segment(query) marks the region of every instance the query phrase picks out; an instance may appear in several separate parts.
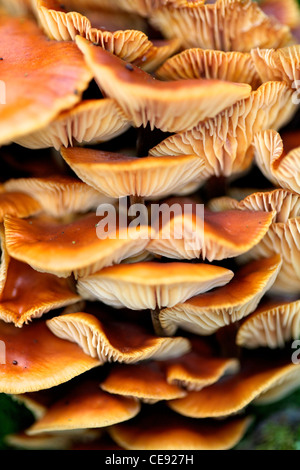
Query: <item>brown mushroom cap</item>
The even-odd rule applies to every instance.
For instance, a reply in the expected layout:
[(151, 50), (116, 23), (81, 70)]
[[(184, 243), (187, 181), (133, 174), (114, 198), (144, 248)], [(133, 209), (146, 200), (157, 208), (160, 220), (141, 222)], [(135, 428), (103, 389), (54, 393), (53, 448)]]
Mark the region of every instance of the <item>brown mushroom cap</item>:
[(72, 43), (61, 43), (48, 41), (35, 23), (30, 20), (19, 18), (11, 18), (1, 15), (0, 26), (0, 39), (3, 50), (0, 68), (1, 83), (6, 84), (5, 91), (6, 106), (1, 106), (0, 114), (1, 130), (0, 144), (5, 144), (45, 126), (61, 112), (66, 109), (70, 108), (79, 102), (81, 94), (87, 87), (92, 77), (78, 48)]
[[(236, 210), (219, 212), (214, 212), (204, 209), (199, 210), (197, 204), (188, 199), (178, 199), (174, 198), (167, 200), (161, 207), (161, 220), (151, 220), (151, 226), (156, 228), (155, 238), (151, 240), (147, 248), (152, 253), (177, 259), (186, 259), (201, 258), (211, 261), (234, 257), (246, 252), (262, 239), (272, 222), (274, 216), (273, 212), (245, 212)], [(170, 217), (165, 216), (170, 214)]]
[(269, 301), (264, 303), (244, 321), (237, 332), (236, 341), (239, 346), (252, 349), (260, 347), (277, 348), (283, 348), (289, 340), (298, 339), (300, 335), (299, 321), (300, 319), (300, 300), (290, 302)]
[(170, 136), (150, 150), (149, 154), (154, 156), (192, 154), (198, 155), (205, 164), (201, 180), (203, 182), (213, 175), (231, 176), (236, 173), (240, 173), (249, 167), (253, 159), (253, 149), (251, 145), (255, 134), (259, 131), (269, 127), (275, 129), (288, 121), (296, 109), (292, 101), (292, 92), (284, 82), (267, 82), (251, 93), (250, 97), (240, 101), (220, 113), (214, 118), (208, 119), (196, 125), (193, 129)]
[(77, 343), (83, 350), (88, 355), (94, 358), (98, 357), (101, 362), (119, 362), (132, 363), (151, 358), (154, 359), (166, 359), (186, 353), (190, 348), (190, 342), (185, 338), (168, 338), (155, 336), (145, 327), (125, 320), (111, 319), (103, 310), (96, 314), (91, 314), (82, 312), (57, 316), (47, 321), (47, 325), (51, 332), (60, 338)]
[(174, 334), (179, 327), (192, 332), (203, 335), (209, 335), (214, 333), (220, 328), (240, 320), (253, 312), (266, 292), (270, 289), (276, 278), (281, 266), (281, 257), (278, 255), (271, 258), (254, 261), (239, 269), (230, 283), (225, 286), (203, 294), (190, 298), (186, 302), (178, 304), (171, 308), (163, 309), (159, 315), (159, 320), (162, 327), (166, 334)]
[(110, 426), (132, 418), (140, 411), (140, 405), (138, 401), (130, 398), (108, 394), (100, 389), (98, 381), (84, 381), (76, 387), (73, 387), (71, 392), (53, 404), (42, 418), (36, 421), (31, 427), (26, 430), (26, 433), (31, 436), (39, 433), (64, 431), (80, 429), (100, 428)]
[(130, 128), (130, 124), (121, 111), (115, 100), (109, 99), (99, 99), (95, 100), (84, 100), (71, 109), (61, 113), (45, 127), (35, 132), (27, 134), (15, 140), (16, 143), (28, 148), (35, 149), (53, 147), (58, 151), (62, 146), (67, 147), (76, 144), (82, 144), (87, 143), (94, 144), (105, 142), (118, 136)]
[(300, 152), (300, 147), (294, 149), (288, 153), (284, 152), (284, 145), (279, 133), (274, 130), (268, 130), (257, 133), (254, 138), (255, 156), (256, 163), (261, 171), (273, 184), (300, 194), (300, 166), (299, 162)]
[(200, 78), (225, 80), (237, 83), (246, 83), (250, 84), (252, 88), (256, 89), (261, 83), (253, 62), (250, 53), (235, 52), (227, 52), (212, 50), (206, 50), (199, 48), (190, 48), (166, 60), (160, 68), (156, 71), (155, 75), (159, 78), (163, 80), (194, 79), (200, 79)]
[(91, 369), (100, 365), (100, 361), (87, 355), (76, 345), (68, 341), (65, 341), (53, 335), (42, 320), (38, 320), (22, 328), (17, 328), (13, 325), (0, 321), (0, 336), (5, 345), (6, 364), (1, 365), (0, 372), (0, 393), (15, 394), (32, 392), (51, 388), (66, 382), (79, 375)]
[(173, 193), (179, 188), (196, 180), (201, 172), (201, 163), (198, 157), (193, 155), (189, 156), (185, 155), (176, 157), (145, 157), (141, 158), (126, 156), (126, 155), (85, 148), (68, 148), (61, 151), (62, 156), (78, 177), (97, 190), (109, 197), (117, 198), (130, 195), (149, 197), (153, 196), (158, 197)]
[(7, 250), (11, 256), (28, 264), (38, 271), (50, 273), (62, 277), (67, 277), (73, 272), (76, 277), (87, 275), (113, 263), (117, 263), (126, 258), (143, 252), (148, 243), (149, 233), (149, 228), (145, 226), (138, 232), (134, 229), (113, 226), (117, 230), (110, 229), (103, 238), (99, 238), (97, 231), (97, 225), (101, 219), (97, 215), (88, 214), (69, 223), (61, 223), (54, 219), (42, 217), (23, 220), (12, 217), (5, 217), (5, 229)]
[[(53, 177), (31, 178), (22, 178), (9, 180), (4, 183), (4, 187), (7, 191), (20, 191), (37, 200), (44, 212), (54, 217), (64, 217), (68, 215), (87, 212), (90, 210), (95, 209), (101, 204), (114, 202), (112, 200), (105, 197), (97, 191), (76, 178), (65, 176), (51, 176)], [(20, 213), (10, 215), (23, 216)], [(28, 213), (26, 216), (33, 214)], [(7, 195), (11, 194), (8, 192)]]
[[(280, 385), (281, 393), (281, 397), (291, 392), (291, 379), (294, 387), (299, 386), (300, 376), (300, 369), (298, 364), (294, 364), (289, 360), (283, 360), (267, 359), (261, 357), (242, 362), (240, 371), (235, 374), (226, 376), (220, 381), (199, 391), (189, 392), (184, 398), (172, 401), (168, 401), (168, 405), (175, 411), (186, 416), (195, 418), (222, 417), (226, 417), (241, 411), (260, 396), (270, 390), (275, 389)], [(286, 382), (286, 387), (282, 386)], [(273, 400), (269, 399), (269, 403)]]
[(248, 417), (237, 418), (224, 421), (200, 420), (195, 420), (184, 417), (156, 405), (154, 410), (153, 407), (144, 408), (140, 414), (135, 418), (126, 423), (113, 426), (108, 430), (114, 441), (127, 450), (170, 450), (174, 449), (181, 450), (225, 450), (234, 447), (244, 435), (252, 420)]
[(77, 36), (76, 43), (84, 55), (87, 63), (93, 72), (99, 87), (107, 96), (116, 100), (128, 119), (137, 127), (150, 125), (151, 129), (158, 128), (164, 131), (175, 132), (191, 128), (205, 118), (214, 116), (219, 112), (239, 100), (248, 97), (251, 92), (251, 87), (247, 84), (238, 84), (216, 80), (182, 80), (167, 82), (156, 80), (150, 75), (134, 65), (129, 64), (105, 50), (92, 44), (84, 38)]
[[(81, 299), (72, 289), (70, 280), (63, 279), (48, 273), (40, 273), (31, 268), (30, 266), (13, 259), (10, 259), (4, 288), (0, 297), (0, 319), (6, 322), (13, 322), (18, 328), (36, 318), (40, 318), (43, 314), (55, 309), (75, 303)], [(31, 295), (34, 290), (34, 296)]]
[(134, 397), (139, 399), (144, 402), (152, 404), (162, 400), (169, 400), (185, 396), (186, 392), (176, 384), (168, 383), (163, 368), (159, 362), (147, 362), (147, 363), (128, 365), (118, 364), (112, 367), (104, 381), (100, 385), (101, 389), (109, 393)]
[(151, 23), (168, 38), (176, 37), (180, 39), (184, 48), (199, 47), (206, 49), (229, 51), (239, 51), (248, 52), (255, 47), (282, 47), (290, 41), (291, 35), (289, 28), (281, 24), (274, 19), (267, 17), (255, 2), (239, 0), (218, 0), (212, 4), (186, 3), (181, 6), (169, 4), (154, 10), (150, 18)]
[(151, 261), (138, 263), (117, 265), (102, 269), (93, 275), (80, 279), (77, 284), (78, 293), (84, 298), (91, 300), (97, 299), (109, 305), (119, 308), (124, 307), (135, 310), (163, 308), (173, 306), (197, 294), (228, 283), (233, 275), (232, 271), (224, 268), (211, 265), (182, 263), (175, 262), (169, 263), (162, 263)]

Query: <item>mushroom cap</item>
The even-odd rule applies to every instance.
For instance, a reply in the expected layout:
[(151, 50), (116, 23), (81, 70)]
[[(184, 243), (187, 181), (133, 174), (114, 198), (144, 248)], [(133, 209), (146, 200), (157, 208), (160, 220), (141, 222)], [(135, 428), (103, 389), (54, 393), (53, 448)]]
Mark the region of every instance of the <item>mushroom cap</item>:
[[(21, 327), (36, 318), (40, 318), (46, 312), (79, 302), (80, 298), (73, 290), (70, 280), (59, 278), (51, 274), (37, 272), (28, 265), (13, 259), (10, 259), (4, 288), (0, 297), (0, 319), (6, 322), (12, 322), (17, 327)], [(34, 290), (34, 296), (31, 295)]]
[(158, 362), (146, 362), (148, 363), (134, 364), (130, 365), (118, 364), (112, 367), (105, 379), (100, 384), (101, 389), (109, 393), (134, 397), (144, 402), (152, 404), (162, 400), (169, 400), (185, 396), (186, 392), (177, 384), (168, 383), (162, 365)]
[[(7, 180), (4, 184), (4, 188), (8, 191), (20, 191), (37, 200), (41, 208), (46, 213), (54, 217), (64, 217), (73, 214), (80, 213), (84, 213), (90, 210), (95, 209), (101, 204), (106, 203), (112, 203), (113, 201), (105, 197), (97, 191), (76, 178), (65, 176), (55, 176), (50, 177), (32, 178), (23, 178)], [(10, 215), (15, 215), (21, 217), (18, 213)]]
[(41, 212), (42, 208), (40, 204), (33, 195), (29, 195), (24, 193), (23, 191), (16, 187), (15, 189), (11, 190), (5, 190), (5, 186), (3, 186), (3, 191), (4, 192), (0, 191), (0, 222), (2, 223), (6, 215), (10, 215), (15, 216), (20, 218), (24, 218), (35, 215)]
[(1, 365), (0, 372), (0, 393), (15, 394), (33, 392), (51, 388), (66, 382), (79, 375), (100, 365), (100, 361), (85, 354), (77, 345), (54, 336), (42, 320), (38, 320), (22, 328), (17, 328), (13, 325), (0, 321), (0, 336), (5, 345), (6, 364)]
[(9, 254), (13, 257), (28, 264), (40, 272), (47, 272), (62, 277), (69, 277), (73, 271), (75, 277), (87, 275), (113, 263), (118, 263), (125, 258), (139, 254), (144, 251), (148, 243), (149, 233), (149, 228), (145, 226), (137, 230), (125, 227), (118, 227), (114, 224), (110, 231), (103, 234), (103, 238), (100, 238), (97, 225), (101, 219), (93, 214), (87, 214), (69, 223), (63, 223), (51, 218), (42, 217), (23, 220), (12, 217), (6, 217), (5, 224), (6, 243)]
[(47, 125), (61, 112), (73, 106), (80, 101), (81, 93), (87, 88), (92, 77), (91, 73), (85, 63), (82, 55), (74, 43), (53, 42), (48, 40), (34, 22), (28, 19), (7, 17), (3, 15), (0, 21), (0, 40), (3, 48), (3, 52), (0, 67), (1, 84), (7, 86), (1, 89), (1, 98), (5, 96), (6, 105), (1, 107), (0, 113), (1, 133), (0, 144), (7, 144), (24, 135), (38, 130)]
[(225, 286), (219, 288), (188, 299), (186, 302), (178, 304), (171, 308), (164, 309), (160, 312), (159, 319), (161, 325), (166, 334), (174, 334), (178, 327), (188, 331), (203, 335), (209, 335), (214, 333), (219, 329), (225, 326), (238, 321), (245, 317), (255, 310), (260, 301), (264, 295), (271, 287), (275, 281), (281, 266), (281, 259), (278, 254), (272, 257), (254, 261), (239, 269), (230, 283)]
[(149, 70), (153, 69), (160, 65), (163, 61), (178, 50), (180, 46), (180, 41), (176, 38), (171, 40), (155, 42), (150, 41), (146, 34), (141, 31), (131, 29), (112, 31), (105, 30), (105, 27), (97, 28), (92, 26), (91, 22), (88, 17), (76, 11), (67, 11), (65, 5), (61, 5), (58, 0), (36, 0), (36, 13), (42, 27), (49, 38), (59, 41), (65, 41), (74, 40), (77, 35), (84, 37), (96, 45), (101, 47), (124, 60), (128, 62), (135, 62), (143, 68)]
[(161, 67), (157, 70), (155, 74), (159, 79), (166, 80), (193, 79), (202, 79), (200, 78), (225, 80), (237, 83), (248, 83), (255, 90), (261, 83), (255, 67), (250, 53), (245, 53), (233, 51), (227, 52), (197, 48), (191, 48), (183, 51), (166, 60)]
[(26, 433), (31, 436), (41, 433), (73, 430), (80, 429), (100, 428), (110, 426), (132, 418), (140, 411), (140, 406), (139, 402), (131, 398), (108, 394), (100, 389), (98, 381), (89, 381), (85, 380), (75, 387), (66, 395), (53, 404), (42, 418), (36, 421), (31, 427), (26, 430)]
[[(176, 412), (185, 416), (196, 418), (214, 418), (227, 417), (236, 413), (243, 411), (250, 403), (259, 398), (259, 396), (280, 386), (282, 397), (291, 391), (290, 385), (291, 377), (293, 377), (294, 388), (297, 382), (299, 387), (300, 373), (300, 369), (298, 364), (294, 364), (289, 360), (276, 360), (272, 358), (267, 359), (261, 356), (242, 362), (240, 371), (235, 374), (225, 376), (218, 382), (202, 389), (203, 390), (189, 392), (184, 398), (168, 401), (168, 405)], [(286, 388), (282, 385), (286, 382)]]
[(300, 335), (299, 323), (300, 317), (300, 300), (290, 302), (288, 301), (273, 301), (265, 302), (246, 319), (239, 328), (236, 337), (236, 342), (239, 346), (252, 349), (260, 347), (277, 348), (283, 348), (289, 340), (298, 339)]
[(255, 159), (256, 163), (263, 174), (276, 186), (290, 190), (300, 194), (300, 166), (299, 162), (300, 152), (300, 146), (287, 153), (284, 150), (284, 145), (280, 134), (274, 130), (270, 129), (265, 131), (259, 132), (254, 136)]
[(252, 58), (258, 73), (262, 81), (264, 82), (272, 80), (279, 81), (284, 81), (294, 90), (299, 88), (300, 70), (300, 45), (296, 44), (278, 49), (264, 49), (256, 48), (251, 51)]
[(174, 306), (192, 296), (229, 282), (233, 275), (232, 271), (224, 268), (211, 265), (172, 262), (168, 263), (163, 263), (152, 261), (136, 263), (117, 265), (102, 269), (93, 275), (80, 279), (77, 284), (77, 290), (83, 298), (91, 300), (97, 299), (116, 308), (124, 307), (135, 310), (152, 309)]
[(252, 146), (254, 136), (257, 132), (266, 128), (277, 128), (290, 119), (296, 108), (292, 101), (292, 92), (284, 82), (267, 82), (251, 93), (250, 97), (239, 101), (235, 104), (221, 112), (215, 117), (199, 123), (193, 129), (175, 134), (167, 138), (150, 150), (149, 154), (154, 156), (192, 154), (196, 154), (205, 164), (201, 179), (203, 182), (213, 175), (218, 176), (230, 176), (248, 169), (252, 162), (254, 152)]
[(175, 157), (146, 157), (140, 158), (93, 149), (81, 148), (69, 148), (65, 149), (61, 149), (61, 154), (67, 163), (77, 175), (81, 179), (94, 188), (106, 196), (116, 198), (132, 195), (144, 197), (158, 197), (173, 193), (179, 188), (196, 180), (201, 171), (201, 163), (198, 157), (193, 155), (188, 156), (186, 155)]
[(125, 423), (113, 426), (107, 430), (113, 439), (122, 447), (128, 450), (170, 450), (174, 449), (181, 450), (225, 450), (234, 447), (244, 435), (252, 420), (248, 417), (244, 417), (221, 421), (213, 420), (193, 420), (179, 415), (165, 408), (156, 406), (154, 407), (145, 407), (137, 417)]
[(61, 113), (46, 126), (35, 132), (27, 134), (15, 140), (16, 143), (28, 148), (35, 149), (54, 147), (58, 151), (62, 146), (67, 147), (76, 144), (84, 144), (86, 143), (95, 144), (108, 141), (120, 135), (129, 129), (130, 124), (123, 114), (115, 100), (111, 99), (97, 99), (93, 100), (84, 100), (70, 109)]
[(151, 240), (147, 248), (152, 253), (170, 258), (185, 259), (201, 258), (210, 261), (219, 260), (237, 256), (247, 251), (262, 239), (272, 222), (274, 216), (273, 212), (247, 212), (235, 210), (219, 212), (213, 212), (203, 208), (203, 205), (199, 206), (191, 200), (187, 200), (172, 198), (160, 206), (161, 214), (160, 221), (154, 220), (150, 225), (156, 229), (155, 239)]
[(229, 51), (239, 51), (248, 52), (255, 47), (281, 47), (287, 44), (291, 39), (291, 33), (289, 27), (281, 24), (274, 19), (267, 16), (259, 7), (256, 2), (240, 0), (218, 0), (212, 4), (184, 2), (182, 6), (168, 4), (154, 10), (150, 17), (150, 22), (168, 38), (176, 37), (181, 39), (184, 49), (198, 47), (206, 49)]
[[(235, 358), (224, 358), (218, 357), (214, 351), (207, 353), (203, 351), (198, 351), (194, 346), (195, 342), (191, 338), (192, 348), (191, 352), (169, 361), (165, 362), (165, 372), (168, 383), (177, 385), (188, 391), (199, 390), (216, 382), (225, 375), (235, 373), (239, 370), (240, 367), (239, 360)], [(197, 341), (198, 343), (200, 341), (198, 336)]]
[(47, 325), (51, 332), (60, 338), (77, 343), (87, 355), (99, 359), (101, 363), (108, 362), (117, 362), (134, 363), (142, 360), (151, 359), (165, 359), (186, 353), (190, 348), (190, 342), (185, 338), (168, 338), (156, 336), (143, 326), (124, 320), (112, 319), (102, 311), (96, 314), (81, 312), (57, 316), (47, 321)]
[(167, 82), (154, 79), (152, 76), (134, 65), (130, 64), (81, 37), (77, 35), (76, 43), (84, 55), (87, 63), (94, 75), (99, 87), (107, 96), (116, 100), (127, 118), (137, 127), (150, 125), (150, 129), (158, 128), (163, 131), (172, 132), (189, 129), (205, 118), (214, 116), (219, 112), (239, 100), (248, 97), (251, 92), (251, 87), (247, 84), (225, 82), (221, 80), (180, 80)]

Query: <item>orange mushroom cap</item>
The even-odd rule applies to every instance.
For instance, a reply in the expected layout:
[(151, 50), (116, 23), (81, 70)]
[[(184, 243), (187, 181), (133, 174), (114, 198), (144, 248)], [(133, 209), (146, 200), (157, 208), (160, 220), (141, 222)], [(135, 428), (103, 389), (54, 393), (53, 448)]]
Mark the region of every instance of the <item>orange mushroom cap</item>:
[(252, 419), (248, 417), (244, 417), (221, 421), (197, 420), (190, 419), (179, 415), (163, 407), (156, 406), (154, 410), (153, 407), (144, 408), (140, 414), (135, 418), (125, 423), (113, 426), (108, 431), (113, 440), (122, 447), (128, 450), (173, 450), (174, 448), (178, 450), (224, 450), (229, 449), (235, 446), (243, 436), (251, 423)]
[(41, 433), (85, 429), (106, 427), (133, 418), (140, 410), (140, 406), (139, 402), (133, 399), (121, 396), (111, 395), (101, 390), (97, 380), (82, 381), (77, 387), (73, 387), (71, 392), (53, 404), (42, 418), (36, 421), (31, 427), (26, 430), (26, 433), (31, 436)]
[(61, 151), (62, 156), (76, 174), (81, 179), (94, 188), (107, 196), (117, 198), (132, 195), (144, 197), (161, 197), (175, 192), (183, 186), (195, 181), (201, 172), (202, 167), (198, 157), (190, 155), (164, 157), (158, 158), (149, 156), (141, 158), (92, 149), (82, 148), (68, 148)]
[(100, 361), (85, 354), (77, 345), (54, 336), (42, 320), (37, 320), (23, 328), (17, 328), (13, 325), (0, 321), (0, 334), (1, 340), (5, 345), (5, 363), (0, 366), (0, 393), (15, 394), (32, 392), (51, 388), (66, 382), (79, 375), (100, 365)]
[(281, 266), (281, 257), (278, 255), (270, 258), (254, 261), (239, 269), (230, 283), (213, 291), (204, 293), (189, 299), (185, 303), (180, 303), (171, 308), (163, 309), (159, 315), (159, 321), (164, 331), (168, 334), (173, 334), (178, 327), (203, 335), (209, 335), (214, 333), (219, 329), (225, 326), (238, 321), (245, 317), (255, 310), (260, 301), (275, 281)]
[(46, 126), (35, 132), (27, 134), (15, 140), (16, 143), (28, 148), (35, 149), (53, 147), (58, 151), (62, 146), (66, 147), (85, 143), (96, 144), (101, 142), (105, 142), (118, 136), (129, 129), (130, 123), (124, 116), (120, 108), (114, 100), (110, 99), (98, 99), (94, 100), (84, 100), (70, 109), (61, 113)]
[(150, 125), (151, 129), (158, 128), (164, 131), (175, 132), (191, 128), (204, 118), (214, 116), (219, 112), (239, 100), (248, 97), (251, 92), (251, 87), (247, 84), (238, 84), (215, 80), (182, 80), (167, 82), (157, 80), (139, 68), (124, 61), (81, 37), (77, 35), (76, 43), (84, 55), (87, 63), (93, 72), (99, 87), (107, 96), (116, 100), (128, 119), (133, 122), (136, 127)]
[(189, 351), (190, 345), (188, 339), (180, 337), (176, 338), (168, 338), (155, 336), (147, 327), (132, 322), (115, 318), (110, 318), (108, 314), (101, 310), (93, 314), (81, 312), (56, 316), (47, 321), (48, 328), (58, 337), (78, 344), (84, 351), (88, 355), (95, 358), (98, 357), (101, 363), (110, 362), (117, 362), (134, 363), (142, 360), (151, 359), (166, 359), (172, 357), (176, 357)]
[(87, 214), (69, 223), (63, 223), (51, 218), (42, 217), (23, 220), (11, 217), (6, 217), (5, 224), (6, 243), (9, 254), (13, 257), (28, 264), (40, 272), (46, 272), (62, 277), (67, 277), (73, 272), (76, 277), (87, 275), (113, 263), (119, 263), (122, 259), (142, 253), (148, 243), (149, 229), (146, 225), (138, 231), (125, 227), (113, 226), (108, 233), (104, 233), (102, 238), (97, 232), (100, 217), (93, 214)]
[(239, 51), (248, 52), (253, 48), (258, 46), (267, 48), (285, 46), (291, 39), (291, 33), (289, 28), (281, 24), (273, 18), (268, 17), (259, 7), (256, 2), (241, 0), (217, 0), (212, 4), (205, 4), (197, 2), (186, 2), (181, 6), (168, 4), (154, 10), (150, 17), (150, 22), (168, 38), (176, 37), (181, 39), (184, 48), (195, 47), (227, 51)]
[(211, 265), (171, 262), (173, 263), (161, 263), (152, 261), (127, 264), (121, 264), (102, 269), (93, 275), (80, 279), (77, 284), (78, 293), (84, 298), (91, 300), (97, 299), (109, 305), (119, 308), (124, 307), (135, 310), (163, 308), (173, 306), (196, 294), (228, 283), (233, 275), (232, 271), (224, 268)]
[(1, 85), (1, 103), (3, 98), (6, 104), (0, 108), (1, 137), (0, 143), (5, 144), (27, 134), (38, 130), (46, 125), (62, 111), (72, 107), (79, 102), (82, 92), (87, 88), (92, 77), (78, 48), (72, 43), (60, 43), (48, 41), (38, 27), (33, 21), (22, 18), (12, 18), (5, 16), (1, 16), (0, 23), (0, 41), (3, 49), (0, 67)]

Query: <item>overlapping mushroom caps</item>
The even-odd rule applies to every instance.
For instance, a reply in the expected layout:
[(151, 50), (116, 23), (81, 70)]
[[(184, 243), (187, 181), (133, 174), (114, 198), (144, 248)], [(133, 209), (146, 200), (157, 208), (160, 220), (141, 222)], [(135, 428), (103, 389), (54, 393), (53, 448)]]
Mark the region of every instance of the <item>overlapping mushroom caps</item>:
[(92, 76), (84, 61), (82, 55), (76, 46), (70, 42), (65, 43), (48, 41), (36, 24), (32, 21), (22, 18), (11, 18), (3, 15), (0, 21), (0, 39), (2, 47), (0, 68), (1, 84), (1, 104), (0, 114), (1, 132), (0, 144), (7, 144), (24, 135), (38, 130), (47, 125), (61, 112), (73, 106), (79, 102), (81, 94), (88, 86)]
[[(290, 29), (298, 27), (298, 11), (291, 0), (285, 12), (273, 8), (274, 1), (226, 0), (209, 1), (169, 0), (65, 0), (64, 6), (53, 0), (14, 1), (9, 5), (3, 0), (0, 5), (14, 10), (15, 17), (0, 15), (1, 68), (7, 104), (0, 108), (0, 160), (4, 162), (0, 191), (0, 346), (5, 346), (5, 364), (0, 363), (0, 391), (25, 404), (33, 413), (33, 424), (7, 440), (12, 446), (29, 448), (100, 449), (226, 449), (234, 447), (249, 427), (248, 405), (272, 403), (300, 386), (299, 361), (292, 361), (288, 343), (299, 336), (299, 202), (297, 154), (293, 140), (285, 141), (285, 127), (297, 112), (298, 49)], [(154, 211), (154, 203), (167, 209), (167, 219)], [(144, 214), (136, 220), (134, 206)], [(20, 17), (21, 13), (31, 15), (31, 20)], [(178, 213), (168, 210), (177, 203)], [(274, 298), (276, 289), (284, 295)]]
[(57, 40), (74, 40), (77, 34), (84, 37), (93, 43), (129, 62), (134, 62), (142, 68), (146, 70), (151, 70), (156, 68), (166, 59), (179, 49), (180, 43), (179, 39), (163, 40), (152, 42), (143, 32), (135, 30), (122, 30), (112, 31), (106, 30), (104, 25), (99, 29), (92, 26), (91, 21), (85, 16), (75, 11), (71, 11), (67, 12), (66, 7), (55, 0), (36, 0), (36, 11), (40, 23), (49, 38)]
[(204, 118), (215, 116), (219, 112), (237, 101), (250, 95), (251, 87), (246, 84), (238, 84), (214, 80), (209, 81), (183, 80), (167, 82), (156, 80), (149, 74), (117, 57), (92, 43), (84, 38), (77, 36), (76, 43), (84, 55), (87, 63), (93, 72), (100, 88), (108, 97), (116, 99), (126, 116), (137, 127), (150, 125), (151, 129), (155, 127), (167, 132), (174, 132), (191, 128)]

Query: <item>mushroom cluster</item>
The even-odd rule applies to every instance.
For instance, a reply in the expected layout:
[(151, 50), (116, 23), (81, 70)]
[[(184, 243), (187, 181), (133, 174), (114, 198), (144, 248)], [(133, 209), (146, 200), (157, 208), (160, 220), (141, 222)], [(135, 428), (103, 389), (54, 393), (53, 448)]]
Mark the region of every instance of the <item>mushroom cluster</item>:
[(8, 447), (29, 449), (222, 450), (235, 448), (254, 422), (253, 407), (278, 401), (300, 387), (300, 361), (292, 346), (300, 336), (300, 140), (297, 130), (300, 81), (300, 12), (296, 0), (129, 0), (65, 0), (63, 6), (56, 0), (0, 0), (0, 392), (31, 410), (31, 425), (5, 437)]

